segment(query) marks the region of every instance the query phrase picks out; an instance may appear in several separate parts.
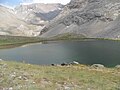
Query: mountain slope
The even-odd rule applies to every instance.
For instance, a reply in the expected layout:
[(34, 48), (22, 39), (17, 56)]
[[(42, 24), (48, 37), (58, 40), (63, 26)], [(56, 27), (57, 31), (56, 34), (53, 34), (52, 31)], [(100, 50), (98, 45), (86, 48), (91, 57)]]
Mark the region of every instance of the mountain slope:
[(21, 35), (25, 34), (25, 31), (22, 31), (23, 29), (28, 30), (29, 29), (26, 23), (23, 21), (19, 19), (18, 19), (16, 15), (14, 15), (14, 11), (5, 7), (1, 6), (0, 7), (0, 22), (1, 20), (0, 27), (0, 34), (3, 35), (17, 35), (15, 34)]
[(120, 1), (118, 0), (83, 0), (71, 0), (71, 2), (65, 6), (64, 10), (53, 20), (47, 25), (46, 26), (41, 32), (41, 36), (44, 37), (52, 37), (60, 34), (69, 33), (81, 34), (87, 37), (98, 38), (120, 38), (120, 14)]
[(61, 11), (61, 10), (63, 7), (63, 5), (59, 4), (42, 4), (38, 3), (36, 4), (22, 5), (18, 6), (13, 10), (10, 9), (3, 6), (0, 6), (0, 22), (1, 20), (0, 27), (0, 35), (5, 35), (26, 36), (38, 36), (39, 34), (39, 33), (44, 26), (45, 25), (51, 20), (57, 16)]

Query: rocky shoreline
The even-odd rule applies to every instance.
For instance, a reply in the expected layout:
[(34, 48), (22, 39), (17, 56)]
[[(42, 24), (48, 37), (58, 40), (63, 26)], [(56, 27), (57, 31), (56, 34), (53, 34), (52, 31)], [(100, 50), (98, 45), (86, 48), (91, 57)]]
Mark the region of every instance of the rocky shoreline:
[[(85, 64), (80, 64), (80, 63), (76, 61), (73, 61), (69, 63), (64, 62), (60, 64), (51, 64), (51, 66), (73, 66), (76, 65), (74, 66), (79, 65), (83, 65)], [(101, 68), (108, 68), (101, 64), (93, 64), (91, 65), (86, 65), (84, 66), (89, 66), (89, 67), (98, 69)], [(119, 64), (114, 67), (111, 68), (115, 68), (120, 69), (120, 65)], [(0, 63), (1, 62), (6, 60), (0, 59)], [(49, 65), (44, 65), (47, 66)]]
[[(59, 64), (51, 64), (51, 66), (65, 66), (78, 65), (83, 65), (76, 61), (72, 61), (74, 62), (66, 63), (66, 62)], [(106, 68), (104, 65), (100, 64), (91, 64), (93, 65), (88, 65), (92, 68), (97, 68), (95, 69), (100, 68)], [(120, 69), (120, 65), (115, 65), (117, 66), (113, 67), (114, 68)]]

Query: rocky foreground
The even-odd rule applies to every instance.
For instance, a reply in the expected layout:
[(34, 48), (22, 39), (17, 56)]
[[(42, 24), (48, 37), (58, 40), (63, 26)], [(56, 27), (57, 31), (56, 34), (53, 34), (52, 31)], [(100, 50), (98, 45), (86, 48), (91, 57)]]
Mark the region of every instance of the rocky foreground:
[(27, 64), (14, 62), (11, 62), (0, 60), (0, 90), (120, 90), (120, 67), (118, 66), (114, 68), (107, 68), (102, 65), (97, 64), (90, 66), (89, 66), (78, 64), (75, 62), (74, 61), (74, 65), (69, 65), (61, 66), (63, 65), (51, 66), (43, 66)]

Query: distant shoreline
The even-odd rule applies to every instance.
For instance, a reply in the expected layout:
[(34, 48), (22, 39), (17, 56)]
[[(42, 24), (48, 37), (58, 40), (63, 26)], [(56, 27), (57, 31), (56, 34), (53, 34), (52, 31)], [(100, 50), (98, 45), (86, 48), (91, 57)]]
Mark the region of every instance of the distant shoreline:
[(40, 43), (31, 43), (20, 46), (21, 47), (27, 47), (33, 45), (42, 44), (42, 42), (38, 42)]
[[(50, 39), (46, 38), (34, 37), (23, 37), (11, 36), (7, 36), (7, 38), (3, 41), (1, 38), (4, 38), (4, 36), (1, 37), (0, 35), (0, 45), (0, 49), (6, 49), (10, 48), (21, 47), (19, 46), (23, 47), (35, 44), (43, 42), (44, 43), (51, 41), (71, 41), (78, 40), (82, 41), (91, 40), (105, 40), (116, 41), (120, 41), (119, 39), (115, 39), (101, 38), (70, 38), (72, 37), (62, 38), (63, 37), (59, 38), (48, 38)], [(15, 41), (13, 40), (12, 42), (12, 39), (15, 39)], [(11, 41), (10, 43), (8, 42)]]

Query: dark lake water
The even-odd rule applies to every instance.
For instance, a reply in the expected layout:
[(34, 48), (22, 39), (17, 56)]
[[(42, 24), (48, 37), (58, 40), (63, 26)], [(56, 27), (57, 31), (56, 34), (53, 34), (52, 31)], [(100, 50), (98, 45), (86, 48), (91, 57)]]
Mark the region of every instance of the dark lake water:
[(19, 62), (25, 61), (26, 63), (39, 64), (50, 64), (54, 63), (59, 64), (64, 62), (68, 62), (77, 61), (82, 64), (90, 64), (88, 65), (95, 64), (102, 64), (109, 67), (114, 66), (120, 64), (120, 41), (116, 41), (98, 40), (91, 40), (87, 41), (65, 41), (53, 42), (49, 42), (46, 44), (37, 44), (31, 45), (24, 47), (20, 47), (9, 49), (1, 49), (0, 52), (0, 58), (4, 60), (21, 61)]

